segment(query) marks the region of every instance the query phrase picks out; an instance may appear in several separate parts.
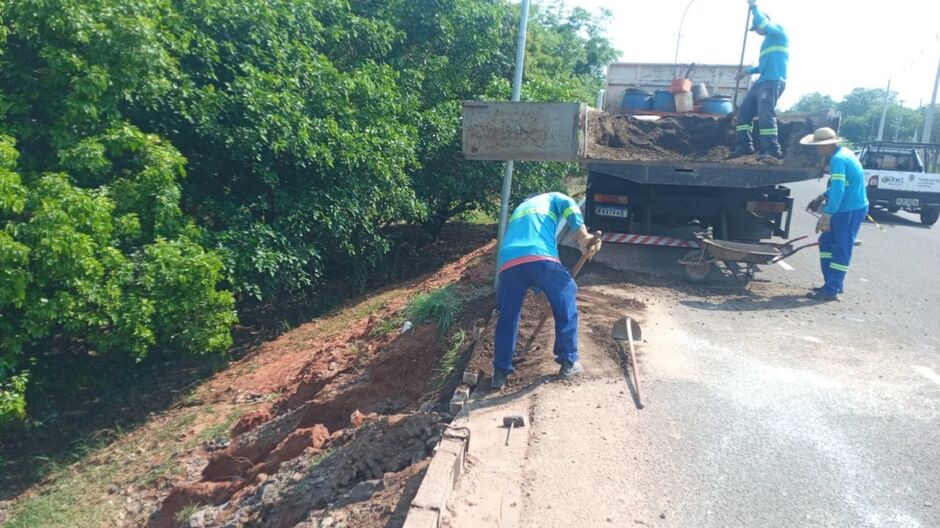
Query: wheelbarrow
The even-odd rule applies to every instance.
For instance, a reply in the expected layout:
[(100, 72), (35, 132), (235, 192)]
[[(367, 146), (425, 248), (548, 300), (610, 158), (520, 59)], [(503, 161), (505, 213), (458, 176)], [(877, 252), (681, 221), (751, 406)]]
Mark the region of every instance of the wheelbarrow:
[(700, 284), (706, 282), (711, 272), (721, 262), (734, 278), (742, 279), (746, 282), (752, 280), (760, 265), (773, 264), (781, 261), (805, 249), (818, 246), (818, 241), (797, 246), (798, 242), (805, 240), (809, 236), (803, 236), (781, 243), (743, 243), (711, 239), (711, 233), (696, 233), (696, 237), (700, 242), (700, 248), (685, 255), (678, 263), (682, 266), (684, 280), (694, 284)]

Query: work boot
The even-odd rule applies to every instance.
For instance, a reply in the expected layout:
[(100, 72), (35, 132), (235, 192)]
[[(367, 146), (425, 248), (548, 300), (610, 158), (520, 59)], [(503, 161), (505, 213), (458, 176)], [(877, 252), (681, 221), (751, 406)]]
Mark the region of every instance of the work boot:
[(813, 292), (807, 294), (806, 297), (812, 300), (819, 302), (830, 302), (839, 300), (837, 296), (822, 290)]
[[(822, 286), (818, 286), (810, 288), (810, 292), (822, 292), (824, 291), (824, 287)], [(842, 290), (839, 291), (840, 295), (841, 294), (845, 292)]]
[(510, 372), (496, 369), (492, 378), (491, 383), (491, 388), (497, 390), (502, 389), (506, 385)]
[(757, 161), (763, 163), (771, 165), (779, 165), (782, 161), (783, 157), (782, 153), (762, 153), (757, 157)]
[(565, 378), (571, 378), (580, 374), (584, 371), (583, 367), (579, 361), (571, 362), (566, 360), (562, 365), (559, 372), (560, 375)]
[(737, 147), (732, 151), (728, 157), (728, 159), (734, 159), (752, 155), (755, 153), (755, 149), (751, 146), (745, 148)]

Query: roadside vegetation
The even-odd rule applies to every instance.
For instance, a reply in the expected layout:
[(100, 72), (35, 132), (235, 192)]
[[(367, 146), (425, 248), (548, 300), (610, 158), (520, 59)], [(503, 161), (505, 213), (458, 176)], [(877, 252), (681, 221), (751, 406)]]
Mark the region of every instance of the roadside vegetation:
[[(296, 302), (322, 309), (331, 285), (340, 283), (346, 296), (393, 274), (402, 253), (434, 242), (449, 219), (492, 217), (499, 188), (500, 164), (467, 162), (461, 156), (459, 121), (462, 100), (508, 98), (519, 6), (505, 0), (279, 0), (271, 2), (132, 0), (25, 0), (0, 6), (0, 422), (22, 421), (45, 399), (52, 364), (132, 360), (129, 368), (153, 355), (220, 354), (230, 350), (235, 322), (277, 324), (280, 308)], [(605, 19), (554, 1), (538, 5), (531, 22), (524, 99), (589, 101), (601, 85), (605, 64), (617, 56), (603, 34)], [(562, 188), (570, 165), (520, 164), (515, 192)]]

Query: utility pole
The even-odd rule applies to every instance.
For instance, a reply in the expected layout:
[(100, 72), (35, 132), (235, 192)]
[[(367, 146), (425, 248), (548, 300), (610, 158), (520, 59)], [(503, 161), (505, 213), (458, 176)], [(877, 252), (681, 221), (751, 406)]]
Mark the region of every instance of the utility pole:
[(884, 104), (883, 111), (881, 119), (877, 136), (877, 141), (881, 142), (883, 139), (885, 128), (888, 109), (889, 105), (890, 95), (891, 79), (888, 79), (888, 85), (886, 91)]
[(927, 113), (922, 141), (925, 143), (930, 143), (931, 139), (934, 120), (935, 119), (938, 93), (938, 87), (940, 87), (940, 65), (939, 63), (937, 72), (930, 105), (927, 111)]
[[(531, 0), (521, 0), (521, 16), (517, 42), (517, 49), (515, 63), (515, 72), (511, 102), (518, 102), (521, 97), (521, 86), (523, 77), (527, 31), (527, 24)], [(511, 160), (506, 162), (502, 190), (497, 241), (497, 267), (494, 280), (494, 288), (498, 283), (498, 257), (508, 224), (509, 202), (512, 186), (512, 180), (515, 163)]]
[(898, 117), (896, 131), (894, 139), (895, 142), (898, 142), (900, 138), (900, 132), (903, 120), (903, 106), (904, 100), (899, 101), (898, 110), (899, 108)]

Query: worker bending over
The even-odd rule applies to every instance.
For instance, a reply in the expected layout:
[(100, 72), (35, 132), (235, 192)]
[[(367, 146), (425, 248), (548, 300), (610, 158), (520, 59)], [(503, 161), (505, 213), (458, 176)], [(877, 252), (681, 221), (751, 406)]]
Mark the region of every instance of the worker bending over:
[(814, 211), (825, 205), (817, 225), (817, 231), (822, 233), (819, 239), (819, 248), (824, 285), (810, 293), (809, 297), (822, 301), (836, 300), (838, 295), (843, 293), (845, 277), (849, 267), (856, 238), (862, 224), (868, 213), (869, 204), (862, 165), (852, 151), (839, 145), (841, 140), (831, 128), (820, 128), (813, 134), (808, 135), (801, 140), (801, 144), (815, 146), (819, 155), (829, 158), (830, 180), (827, 191), (809, 203), (808, 209)]
[(754, 18), (751, 30), (765, 37), (761, 48), (758, 66), (738, 72), (738, 78), (742, 79), (753, 74), (761, 75), (747, 93), (738, 110), (736, 126), (736, 145), (731, 157), (749, 156), (755, 152), (753, 141), (753, 122), (756, 115), (758, 119), (760, 152), (758, 157), (759, 161), (774, 163), (783, 157), (778, 135), (776, 112), (776, 105), (785, 88), (789, 61), (789, 40), (787, 35), (779, 24), (774, 23), (756, 6), (756, 0), (748, 0)]
[(555, 361), (561, 365), (560, 374), (565, 377), (572, 377), (584, 371), (578, 359), (578, 315), (576, 303), (577, 287), (569, 272), (560, 262), (556, 239), (557, 225), (564, 218), (569, 229), (575, 232), (582, 252), (594, 254), (600, 249), (600, 240), (587, 232), (581, 211), (572, 198), (560, 193), (546, 193), (529, 198), (517, 207), (511, 217), (498, 257), (498, 283), (497, 300), (499, 315), (496, 327), (493, 388), (502, 388), (514, 370), (512, 362), (515, 351), (521, 309), (528, 290), (537, 288), (545, 294), (555, 320), (555, 340), (554, 349)]

